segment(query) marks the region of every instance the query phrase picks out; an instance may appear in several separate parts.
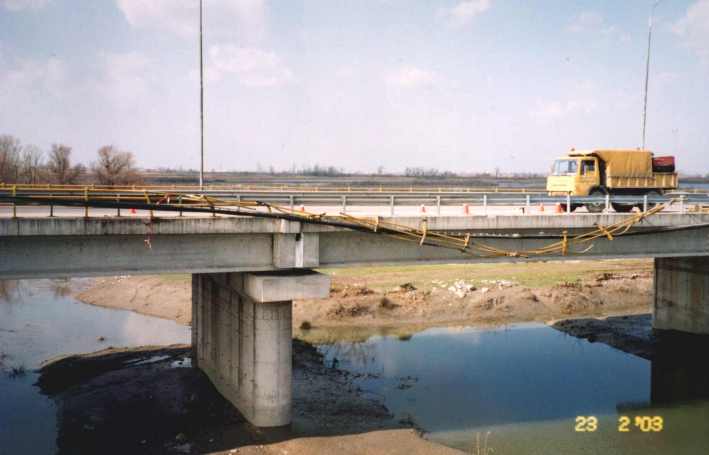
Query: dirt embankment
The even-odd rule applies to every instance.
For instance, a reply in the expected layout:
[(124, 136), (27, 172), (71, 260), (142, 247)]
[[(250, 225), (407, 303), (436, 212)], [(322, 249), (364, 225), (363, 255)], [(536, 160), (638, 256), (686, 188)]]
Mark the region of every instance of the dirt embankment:
[[(350, 327), (392, 327), (438, 325), (461, 323), (496, 324), (529, 321), (545, 321), (582, 316), (600, 316), (647, 312), (652, 296), (652, 272), (646, 262), (601, 261), (592, 263), (547, 263), (512, 265), (483, 264), (475, 267), (441, 266), (417, 274), (397, 269), (379, 269), (356, 271), (332, 271), (333, 285), (329, 299), (295, 302), (293, 316), (295, 328)], [(188, 324), (191, 320), (191, 290), (189, 276), (137, 276), (98, 279), (90, 288), (77, 295), (81, 301), (101, 306), (127, 309)]]
[(58, 453), (175, 453), (308, 454), (312, 453), (377, 454), (454, 454), (459, 452), (429, 442), (419, 437), (415, 430), (395, 420), (378, 401), (365, 397), (353, 381), (354, 375), (324, 365), (322, 355), (308, 344), (295, 340), (293, 346), (293, 425), (288, 428), (265, 429), (252, 427), (214, 388), (204, 374), (190, 366), (190, 347), (185, 345), (123, 349), (110, 348), (96, 353), (69, 356), (48, 362), (42, 367), (38, 386), (57, 403), (58, 431)]

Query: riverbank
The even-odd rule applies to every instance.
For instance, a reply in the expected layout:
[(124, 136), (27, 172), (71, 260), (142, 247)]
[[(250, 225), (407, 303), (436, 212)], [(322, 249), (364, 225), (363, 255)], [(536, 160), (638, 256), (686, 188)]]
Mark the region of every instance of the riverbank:
[(57, 403), (58, 453), (180, 453), (300, 454), (341, 452), (347, 454), (373, 453), (390, 454), (454, 454), (460, 452), (423, 440), (409, 423), (395, 421), (384, 406), (376, 399), (368, 398), (354, 383), (355, 375), (325, 365), (321, 354), (309, 344), (293, 340), (293, 423), (290, 428), (264, 429), (251, 426), (214, 388), (205, 375), (191, 367), (190, 346), (184, 345), (123, 349), (109, 348), (93, 353), (67, 356), (46, 362), (41, 368), (38, 384), (43, 392)]
[[(295, 337), (313, 344), (366, 340), (372, 334), (394, 335), (403, 340), (426, 327), (452, 325), (496, 326), (509, 323), (648, 313), (652, 295), (652, 262), (644, 260), (618, 261), (524, 263), (330, 269), (320, 270), (333, 278), (329, 299), (294, 302), (293, 316)], [(456, 453), (450, 449), (427, 441), (410, 428), (411, 421), (395, 421), (378, 399), (367, 398), (353, 383), (354, 375), (324, 365), (322, 357), (309, 345), (296, 340), (294, 346), (294, 427), (286, 433), (259, 430), (247, 425), (213, 388), (204, 375), (190, 368), (175, 368), (175, 359), (137, 350), (133, 361), (116, 363), (111, 371), (80, 380), (71, 389), (53, 394), (67, 415), (63, 420), (75, 423), (66, 433), (70, 446), (92, 440), (81, 437), (85, 425), (96, 429), (89, 401), (111, 410), (120, 402), (133, 402), (131, 408), (166, 414), (159, 419), (165, 427), (155, 441), (139, 434), (143, 427), (138, 425), (126, 450), (144, 449), (146, 444), (154, 451), (200, 451), (239, 453), (304, 453), (340, 451), (346, 453)], [(76, 295), (79, 300), (99, 306), (126, 309), (187, 324), (191, 321), (191, 284), (189, 275), (99, 278)], [(196, 392), (204, 395), (200, 403), (212, 403), (208, 409), (197, 409), (184, 401)], [(120, 384), (116, 393), (103, 385)], [(192, 426), (184, 426), (187, 411)], [(218, 424), (212, 418), (214, 412), (221, 416)], [(172, 405), (164, 406), (153, 404), (155, 400)], [(112, 424), (112, 428), (122, 428), (123, 422)]]
[[(649, 311), (652, 295), (652, 262), (648, 260), (610, 260), (526, 263), (418, 266), (404, 267), (369, 267), (321, 270), (332, 276), (332, 287), (329, 299), (295, 302), (293, 313), (294, 328), (402, 328), (407, 326), (417, 329), (427, 326), (459, 324), (496, 325), (517, 322), (558, 320), (571, 317), (602, 316), (642, 313)], [(162, 275), (100, 278), (76, 297), (83, 302), (105, 307), (126, 309), (149, 315), (173, 320), (188, 325), (191, 320), (191, 285), (189, 275)]]

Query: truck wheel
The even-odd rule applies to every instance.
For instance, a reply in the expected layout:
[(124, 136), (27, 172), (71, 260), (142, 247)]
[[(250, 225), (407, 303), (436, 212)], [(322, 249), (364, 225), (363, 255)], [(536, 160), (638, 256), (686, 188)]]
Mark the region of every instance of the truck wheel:
[(615, 211), (619, 213), (628, 213), (632, 211), (632, 210), (635, 206), (632, 204), (626, 204), (612, 203), (612, 206)]
[[(589, 203), (585, 205), (589, 213), (602, 213), (605, 207), (605, 202), (600, 202), (598, 203)], [(606, 194), (599, 190), (593, 190), (589, 196), (596, 197), (604, 197)]]

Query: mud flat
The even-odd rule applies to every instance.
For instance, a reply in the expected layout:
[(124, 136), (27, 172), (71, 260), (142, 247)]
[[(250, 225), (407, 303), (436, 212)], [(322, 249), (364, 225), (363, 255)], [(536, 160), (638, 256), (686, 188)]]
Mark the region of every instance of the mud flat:
[(191, 367), (189, 346), (179, 345), (160, 347), (150, 346), (128, 349), (109, 348), (95, 353), (68, 356), (46, 362), (42, 367), (38, 383), (41, 389), (58, 404), (58, 453), (285, 453), (294, 454), (339, 452), (344, 453), (460, 453), (421, 439), (416, 430), (395, 421), (378, 400), (365, 396), (353, 383), (353, 375), (324, 365), (322, 356), (311, 345), (295, 340), (293, 361), (294, 405), (294, 421), (290, 428), (262, 429), (249, 425), (232, 405), (221, 397), (203, 373)]

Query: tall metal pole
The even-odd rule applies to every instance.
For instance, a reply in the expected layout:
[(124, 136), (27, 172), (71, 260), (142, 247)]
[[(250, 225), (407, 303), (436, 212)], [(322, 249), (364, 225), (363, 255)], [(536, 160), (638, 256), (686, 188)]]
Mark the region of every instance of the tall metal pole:
[(646, 140), (646, 125), (647, 105), (650, 61), (651, 45), (651, 41), (653, 22), (653, 18), (655, 9), (661, 0), (656, 0), (652, 6), (649, 21), (648, 37), (647, 46), (646, 69), (644, 91), (644, 98), (642, 122), (642, 145), (641, 150), (645, 150)]
[(199, 51), (200, 83), (200, 165), (199, 182), (200, 190), (203, 190), (204, 186), (204, 96), (203, 73), (203, 1), (201, 0), (199, 2)]

